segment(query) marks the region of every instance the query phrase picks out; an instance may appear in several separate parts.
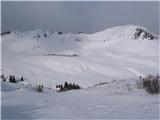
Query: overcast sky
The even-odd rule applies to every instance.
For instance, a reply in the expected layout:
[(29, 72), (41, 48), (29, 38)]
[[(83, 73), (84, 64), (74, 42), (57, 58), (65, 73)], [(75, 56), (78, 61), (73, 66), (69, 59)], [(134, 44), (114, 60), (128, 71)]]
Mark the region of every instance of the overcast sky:
[(103, 30), (107, 28), (115, 26), (133, 24), (137, 25), (141, 25), (147, 28), (152, 32), (159, 33), (159, 6), (159, 2), (127, 2), (129, 1), (121, 2), (83, 2), (82, 1), (76, 2), (58, 2), (54, 1), (44, 2), (43, 1), (39, 2), (31, 2), (33, 1), (27, 2), (22, 1), (12, 2), (5, 2), (0, 3), (2, 4), (2, 31), (12, 30), (25, 31), (35, 29), (53, 30), (56, 31), (71, 32), (75, 33), (79, 32), (92, 33)]

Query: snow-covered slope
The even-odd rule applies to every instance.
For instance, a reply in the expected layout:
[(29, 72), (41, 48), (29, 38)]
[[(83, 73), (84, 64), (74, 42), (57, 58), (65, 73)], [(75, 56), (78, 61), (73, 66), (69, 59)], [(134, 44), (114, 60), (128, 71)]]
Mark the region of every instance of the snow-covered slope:
[[(151, 33), (145, 28), (141, 26), (128, 25), (126, 26), (121, 26), (108, 29), (92, 34), (83, 34), (85, 33), (78, 34), (55, 32), (51, 31), (35, 30), (21, 33), (16, 31), (8, 32), (2, 35), (2, 67), (1, 71), (7, 78), (7, 82), (1, 82), (2, 86), (1, 90), (2, 94), (2, 119), (47, 119), (78, 119), (105, 119), (109, 118), (122, 119), (158, 119), (159, 95), (150, 95), (143, 89), (138, 89), (137, 82), (139, 80), (139, 76), (144, 76), (150, 74), (155, 74), (159, 73), (158, 69), (159, 63), (159, 39), (155, 34)], [(65, 81), (78, 84), (84, 89), (70, 91), (59, 93), (54, 90), (57, 84), (65, 83)], [(8, 81), (9, 75), (14, 75), (19, 78), (23, 76), (25, 81), (17, 83), (9, 83)], [(44, 89), (42, 93), (37, 92), (35, 88), (37, 84), (44, 84)]]
[(125, 26), (116, 27), (104, 30), (104, 31), (92, 34), (82, 34), (63, 33), (50, 31), (36, 30), (25, 32), (23, 33), (14, 31), (8, 34), (2, 35), (2, 69), (4, 73), (8, 75), (13, 74), (26, 77), (26, 83), (34, 83), (36, 84), (41, 83), (48, 87), (55, 88), (56, 83), (61, 83), (65, 81), (70, 81), (75, 82), (79, 84), (84, 87), (92, 86), (100, 82), (111, 81), (114, 79), (121, 79), (137, 77), (141, 76), (148, 74), (154, 74), (158, 73), (158, 51), (159, 41), (155, 35), (152, 41), (150, 38), (143, 38), (144, 33), (142, 31), (138, 37), (134, 35), (137, 33), (137, 29), (142, 29), (149, 33), (146, 29), (140, 26), (129, 25)]

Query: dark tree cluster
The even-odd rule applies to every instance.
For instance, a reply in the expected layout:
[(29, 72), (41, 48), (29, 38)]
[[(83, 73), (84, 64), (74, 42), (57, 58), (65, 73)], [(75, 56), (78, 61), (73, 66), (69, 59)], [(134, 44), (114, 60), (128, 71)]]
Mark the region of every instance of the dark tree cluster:
[(10, 75), (9, 80), (9, 82), (16, 83), (17, 82), (15, 76), (14, 75)]
[(7, 78), (8, 78), (8, 81), (13, 83), (17, 83), (19, 81), (24, 81), (24, 79), (22, 75), (21, 78), (17, 79), (16, 79), (15, 75), (10, 75), (9, 78), (7, 77), (6, 78), (4, 74), (1, 75), (1, 80), (5, 82), (6, 82)]
[(74, 57), (78, 57), (78, 55), (76, 54), (71, 55)]
[(160, 91), (160, 76), (159, 75), (153, 76), (155, 75), (149, 75), (143, 78), (141, 78), (143, 85), (143, 87), (148, 93), (153, 94), (158, 94)]
[(65, 82), (63, 86), (63, 84), (57, 85), (56, 84), (56, 88), (59, 88), (59, 92), (66, 91), (74, 89), (80, 89), (80, 86), (78, 84), (74, 84), (73, 82), (73, 84), (71, 83)]
[(143, 39), (147, 39), (151, 40), (156, 39), (156, 37), (150, 33), (145, 30), (141, 28), (137, 28), (135, 33), (134, 36), (135, 39), (138, 39), (143, 32), (142, 40)]
[(62, 32), (58, 31), (59, 36), (60, 34), (64, 34)]
[(1, 33), (2, 36), (8, 34), (12, 33), (10, 31), (6, 31), (6, 32)]
[(36, 41), (38, 41), (40, 37), (40, 36), (41, 35), (37, 34), (35, 35), (34, 35), (32, 39), (36, 39)]

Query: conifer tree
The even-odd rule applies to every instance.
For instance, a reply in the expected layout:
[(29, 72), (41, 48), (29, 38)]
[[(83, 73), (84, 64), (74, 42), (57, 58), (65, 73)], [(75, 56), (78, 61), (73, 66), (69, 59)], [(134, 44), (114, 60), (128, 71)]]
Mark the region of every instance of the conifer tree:
[(21, 78), (21, 81), (24, 81), (23, 75)]
[(14, 79), (12, 79), (13, 81), (11, 82), (16, 83), (16, 79), (14, 75), (12, 78)]
[(13, 75), (10, 75), (9, 80), (9, 82), (12, 82), (13, 81), (12, 76)]
[(1, 79), (4, 79), (5, 78), (3, 73), (1, 76)]

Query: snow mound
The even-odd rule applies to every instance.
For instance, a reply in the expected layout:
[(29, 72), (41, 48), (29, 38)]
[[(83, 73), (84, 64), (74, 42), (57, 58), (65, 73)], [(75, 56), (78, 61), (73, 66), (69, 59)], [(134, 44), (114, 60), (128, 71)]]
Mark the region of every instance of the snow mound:
[(1, 91), (6, 92), (11, 92), (17, 90), (19, 90), (19, 86), (16, 85), (18, 84), (11, 83), (1, 82)]

